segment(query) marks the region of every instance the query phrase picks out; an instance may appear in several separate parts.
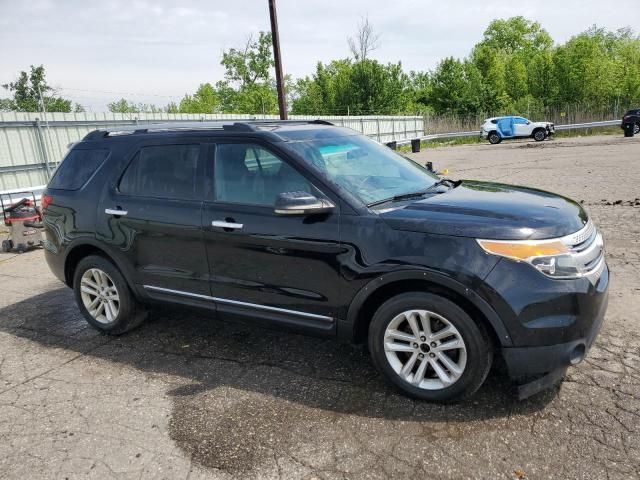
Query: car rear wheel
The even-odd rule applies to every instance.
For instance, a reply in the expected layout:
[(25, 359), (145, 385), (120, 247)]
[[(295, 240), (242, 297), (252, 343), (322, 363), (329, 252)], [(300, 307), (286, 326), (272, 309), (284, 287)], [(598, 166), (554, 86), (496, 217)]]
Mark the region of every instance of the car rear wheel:
[(496, 132), (494, 131), (495, 132), (490, 132), (488, 136), (488, 139), (491, 144), (499, 144), (502, 140), (501, 136)]
[(119, 270), (108, 260), (100, 256), (88, 256), (80, 261), (75, 271), (73, 285), (76, 302), (80, 310), (89, 324), (103, 332), (116, 335), (121, 334), (138, 326), (143, 322), (146, 316), (146, 310), (139, 305)]
[(493, 356), (490, 340), (483, 327), (472, 320), (466, 312), (449, 300), (433, 294), (414, 292), (399, 295), (385, 302), (374, 315), (369, 332), (369, 348), (375, 366), (388, 381), (408, 395), (428, 401), (445, 403), (460, 400), (475, 393), (484, 381), (491, 367)]
[(634, 126), (634, 135), (636, 135), (640, 134), (640, 123), (636, 123)]
[(533, 137), (535, 141), (541, 141), (545, 140), (546, 136), (547, 136), (545, 130), (541, 129), (539, 129), (535, 131)]

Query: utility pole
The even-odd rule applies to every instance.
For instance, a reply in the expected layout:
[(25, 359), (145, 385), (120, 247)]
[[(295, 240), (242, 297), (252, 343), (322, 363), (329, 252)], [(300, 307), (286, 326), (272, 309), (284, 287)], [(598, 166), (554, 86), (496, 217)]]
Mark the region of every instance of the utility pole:
[(280, 47), (275, 0), (268, 0), (269, 5), (271, 26), (275, 66), (279, 108), (280, 119), (285, 120), (288, 118), (286, 100), (284, 89), (284, 79), (282, 69)]

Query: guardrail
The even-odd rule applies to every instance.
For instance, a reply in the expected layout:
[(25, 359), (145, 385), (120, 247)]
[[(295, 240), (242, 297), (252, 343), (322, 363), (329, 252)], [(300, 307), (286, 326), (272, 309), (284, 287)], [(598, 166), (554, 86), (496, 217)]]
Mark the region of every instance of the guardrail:
[[(614, 126), (618, 126), (621, 124), (621, 120), (609, 120), (605, 121), (591, 122), (586, 123), (572, 124), (565, 124), (555, 125), (555, 130), (558, 131), (576, 129), (581, 129)], [(469, 137), (480, 136), (480, 130), (475, 131), (456, 132), (432, 134), (419, 137), (419, 140), (426, 141), (444, 138)], [(411, 143), (412, 139), (405, 139), (396, 142), (397, 145), (405, 145)]]

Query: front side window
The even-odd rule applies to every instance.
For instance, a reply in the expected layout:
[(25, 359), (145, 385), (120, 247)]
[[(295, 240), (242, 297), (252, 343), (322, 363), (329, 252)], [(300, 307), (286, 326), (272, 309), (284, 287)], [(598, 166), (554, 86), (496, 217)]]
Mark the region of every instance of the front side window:
[(292, 149), (330, 181), (350, 192), (366, 204), (373, 203), (399, 195), (420, 191), (433, 186), (438, 179), (424, 168), (412, 161), (399, 155), (390, 149), (362, 135), (347, 136), (300, 141), (286, 142), (286, 148)]
[(216, 148), (214, 171), (214, 190), (215, 200), (223, 202), (269, 206), (273, 206), (277, 197), (280, 193), (300, 191), (311, 193), (312, 188), (309, 182), (290, 165), (269, 151), (259, 146), (250, 144), (219, 144)]
[(163, 198), (188, 199), (196, 199), (200, 182), (198, 172), (199, 145), (165, 145), (144, 147), (137, 153), (127, 168), (119, 184), (120, 193), (130, 195)]
[(515, 116), (514, 121), (515, 124), (526, 125), (528, 121), (527, 120), (527, 119), (520, 117), (516, 117)]

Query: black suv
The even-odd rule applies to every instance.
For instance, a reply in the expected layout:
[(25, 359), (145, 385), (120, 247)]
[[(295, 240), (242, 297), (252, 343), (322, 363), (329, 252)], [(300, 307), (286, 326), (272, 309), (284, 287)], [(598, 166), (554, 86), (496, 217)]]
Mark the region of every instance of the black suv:
[(43, 194), (46, 260), (55, 275), (73, 289), (78, 306), (90, 324), (105, 333), (120, 334), (141, 324), (150, 304), (163, 302), (205, 309), (227, 320), (243, 319), (351, 342), (367, 342), (375, 366), (390, 382), (412, 396), (432, 401), (451, 401), (473, 394), (484, 382), (496, 353), (503, 357), (522, 398), (560, 380), (569, 365), (581, 362), (600, 328), (606, 308), (609, 273), (604, 259), (603, 238), (580, 205), (566, 198), (538, 190), (495, 183), (440, 178), (410, 160), (356, 132), (321, 121), (170, 124), (93, 131), (71, 148)]
[(621, 128), (625, 131), (626, 125), (630, 125), (629, 129), (632, 129), (634, 135), (640, 134), (640, 109), (634, 109), (626, 112), (622, 119)]

